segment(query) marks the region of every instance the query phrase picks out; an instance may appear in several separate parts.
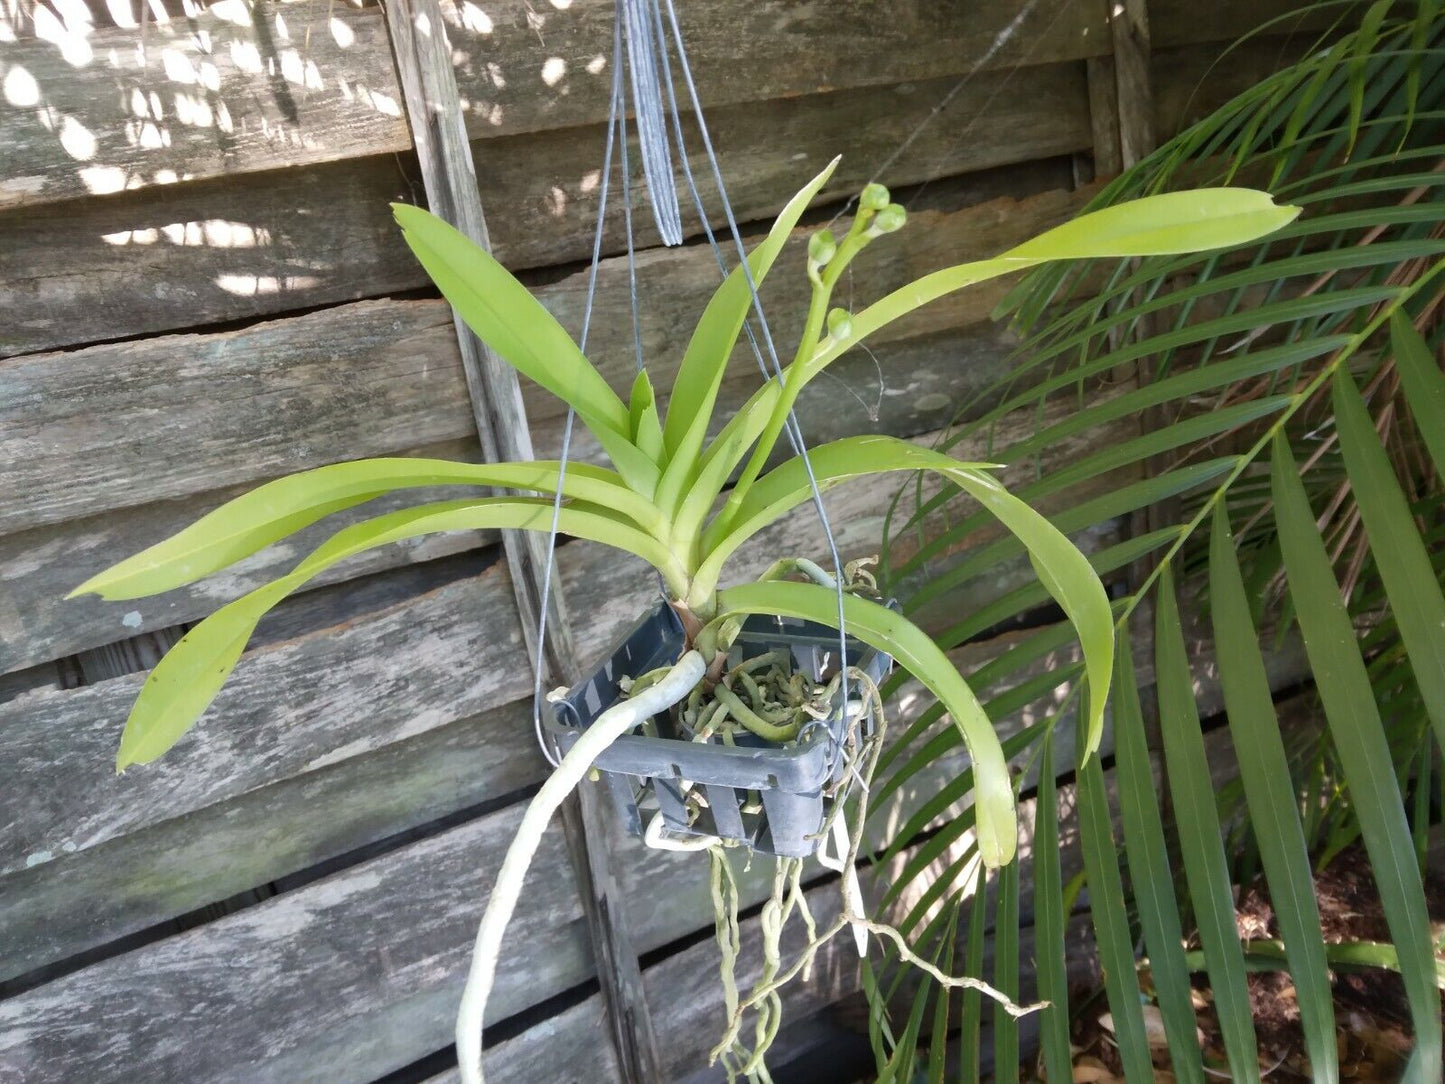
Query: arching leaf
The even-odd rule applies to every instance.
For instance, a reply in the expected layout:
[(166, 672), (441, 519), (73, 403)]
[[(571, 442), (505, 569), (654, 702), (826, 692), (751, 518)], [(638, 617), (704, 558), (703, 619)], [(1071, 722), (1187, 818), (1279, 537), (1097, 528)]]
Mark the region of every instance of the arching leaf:
[[(478, 500), (443, 502), (392, 513), (342, 529), (295, 567), (292, 572), (245, 595), (217, 611), (188, 632), (152, 670), (127, 720), (117, 759), (117, 769), (154, 760), (174, 745), (213, 700), (236, 664), (259, 620), (287, 595), (331, 565), (359, 553), (388, 543), (438, 532), (483, 529), (550, 530), (553, 516), (553, 502), (534, 498), (490, 498)], [(560, 509), (559, 530), (639, 554), (676, 581), (679, 573), (668, 550), (607, 510), (567, 504)]]
[[(473, 464), (421, 458), (381, 458), (329, 465), (268, 482), (220, 506), (183, 530), (100, 573), (78, 586), (69, 597), (94, 592), (109, 600), (138, 598), (183, 586), (226, 567), (331, 514), (401, 489), (464, 485), (524, 489), (546, 494), (555, 492), (560, 468), (555, 460), (510, 464)], [(652, 535), (664, 527), (657, 508), (627, 487), (614, 472), (587, 463), (569, 463), (565, 476), (562, 495), (617, 510)]]
[[(937, 696), (951, 714), (973, 762), (975, 777), (975, 807), (980, 854), (991, 869), (1012, 861), (1017, 847), (1017, 826), (1011, 779), (997, 736), (972, 690), (948, 659), (922, 631), (886, 606), (849, 594), (844, 599), (844, 615), (850, 635), (889, 655)], [(801, 618), (836, 627), (838, 619), (836, 594), (820, 585), (771, 580), (726, 589), (717, 594), (721, 614), (764, 614)]]

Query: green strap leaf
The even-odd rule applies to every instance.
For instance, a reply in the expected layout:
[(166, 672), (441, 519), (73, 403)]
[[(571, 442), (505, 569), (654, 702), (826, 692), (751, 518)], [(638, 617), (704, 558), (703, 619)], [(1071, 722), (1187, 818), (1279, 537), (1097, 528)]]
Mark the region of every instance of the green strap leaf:
[(690, 550), (701, 531), (704, 521), (728, 479), (766, 426), (772, 407), (781, 391), (776, 382), (769, 381), (761, 387), (727, 423), (708, 447), (699, 461), (696, 473), (679, 506), (674, 520), (673, 537), (681, 548)]
[[(1112, 673), (1114, 638), (1112, 616), (1106, 592), (1087, 558), (1050, 522), (973, 465), (960, 463), (947, 455), (890, 437), (868, 436), (834, 441), (808, 453), (814, 476), (820, 485), (830, 485), (858, 475), (901, 470), (931, 470), (957, 484), (995, 516), (1025, 547), (1038, 577), (1078, 631), (1091, 687), (1096, 690), (1088, 720), (1085, 755), (1092, 755), (1101, 740), (1104, 709)], [(694, 578), (694, 590), (716, 583), (724, 561), (743, 541), (784, 511), (808, 498), (812, 491), (802, 459), (794, 459), (759, 479), (740, 506), (732, 528), (720, 539), (704, 534), (705, 559)]]
[[(962, 994), (961, 1028), (960, 1033), (961, 1062), (959, 1076), (960, 1084), (977, 1084), (980, 1080), (980, 1068), (982, 1009), (982, 992), (966, 988)], [(985, 878), (984, 869), (981, 863), (976, 867), (969, 904), (969, 925), (966, 945), (964, 974), (980, 980), (984, 979), (984, 952), (986, 940), (986, 921)]]
[(932, 273), (896, 291), (854, 316), (852, 339), (826, 347), (804, 366), (803, 383), (855, 343), (921, 306), (964, 287), (1052, 261), (1096, 258), (1186, 254), (1247, 243), (1278, 230), (1299, 216), (1299, 207), (1275, 205), (1268, 194), (1248, 189), (1216, 188), (1149, 196), (1082, 215), (992, 259), (961, 264)]
[(654, 390), (646, 370), (641, 368), (637, 373), (630, 396), (629, 413), (630, 434), (636, 447), (653, 462), (660, 465), (664, 462), (663, 437), (660, 419), (657, 409)]
[(391, 205), (409, 246), (433, 281), (465, 323), (507, 363), (572, 407), (597, 438), (628, 484), (648, 499), (654, 495), (660, 474), (657, 464), (632, 443), (629, 411), (552, 315), (492, 256), (454, 228), (425, 210), (403, 204)]
[(1252, 1022), (1244, 961), (1235, 920), (1234, 903), (1216, 803), (1170, 567), (1164, 565), (1156, 594), (1156, 677), (1165, 760), (1185, 874), (1206, 958), (1223, 1040), (1234, 1080), (1260, 1081), (1257, 1042)]
[(952, 266), (922, 277), (892, 293), (852, 317), (852, 336), (841, 341), (826, 339), (811, 357), (789, 366), (785, 373), (786, 390), (776, 406), (763, 443), (769, 445), (781, 431), (782, 420), (804, 386), (833, 361), (877, 331), (923, 305), (968, 286), (1053, 261), (1097, 258), (1185, 254), (1233, 246), (1259, 239), (1296, 219), (1299, 207), (1275, 205), (1270, 194), (1242, 188), (1207, 188), (1145, 197), (1082, 215), (991, 259)]
[(1339, 1074), (1332, 996), (1308, 851), (1293, 784), (1246, 591), (1230, 533), (1227, 512), (1221, 504), (1214, 514), (1209, 564), (1211, 609), (1216, 655), (1231, 736), (1236, 751), (1241, 780), (1274, 910), (1288, 952), (1313, 1079), (1321, 1084), (1335, 1084)]
[[(328, 567), (351, 556), (388, 543), (438, 532), (483, 529), (523, 529), (545, 531), (552, 527), (553, 502), (534, 498), (490, 498), (477, 500), (442, 502), (396, 512), (359, 523), (337, 532), (290, 573), (227, 604), (189, 631), (150, 673), (127, 720), (117, 758), (117, 770), (156, 759), (174, 745), (205, 711), (235, 666), (258, 621), (285, 596)], [(680, 575), (668, 550), (607, 510), (573, 505), (562, 506), (558, 526), (561, 531), (636, 553), (675, 579)]]
[(1185, 963), (1179, 911), (1150, 754), (1148, 749), (1128, 630), (1123, 630), (1115, 657), (1114, 730), (1116, 769), (1125, 851), (1134, 896), (1174, 1072), (1179, 1080), (1197, 1083), (1204, 1080), (1188, 971)]
[[(856, 595), (844, 596), (844, 615), (849, 633), (878, 650), (887, 652), (945, 705), (964, 741), (975, 771), (975, 804), (980, 855), (991, 869), (1012, 861), (1017, 845), (1017, 825), (1009, 770), (993, 727), (968, 684), (928, 636), (897, 613), (880, 604)], [(720, 614), (769, 614), (815, 621), (831, 627), (838, 623), (837, 600), (833, 591), (815, 584), (778, 581), (745, 584), (718, 592)]]
[(1330, 731), (1374, 874), (1392, 939), (1398, 949), (1414, 1026), (1422, 1081), (1441, 1079), (1440, 999), (1433, 980), (1433, 951), (1422, 885), (1388, 742), (1351, 622), (1288, 443), (1282, 435), (1275, 439), (1271, 478), (1281, 547), (1292, 599)]
[(1006, 252), (1002, 259), (1035, 261), (1107, 257), (1128, 257), (1186, 254), (1231, 247), (1259, 239), (1292, 222), (1301, 211), (1298, 207), (1276, 205), (1269, 193), (1243, 188), (1223, 187), (1164, 193), (1126, 202), (1081, 215)]
[[(694, 331), (672, 387), (663, 438), (670, 463), (660, 488), (660, 503), (669, 510), (680, 497), (704, 441), (722, 377), (752, 303), (752, 291), (741, 263), (731, 272), (711, 298)], [(839, 160), (835, 158), (785, 205), (765, 239), (746, 257), (754, 286), (760, 287), (788, 240), (800, 217), (834, 172)]]
[(1366, 407), (1349, 373), (1341, 366), (1334, 378), (1333, 395), (1336, 421), (1345, 466), (1387, 596), (1427, 713), (1433, 724), (1439, 747), (1445, 750), (1445, 596), (1408, 503)]
[[(994, 931), (994, 986), (1013, 1000), (1018, 1000), (1020, 983), (1020, 945), (1019, 910), (1020, 898), (1019, 867), (1016, 863), (999, 870)], [(1018, 1022), (1000, 1004), (994, 1003), (993, 1028), (995, 1063), (994, 1084), (1018, 1084), (1020, 1055)]]
[(511, 274), (487, 252), (443, 220), (418, 207), (397, 203), (391, 206), (408, 246), (464, 322), (506, 362), (571, 406), (600, 439), (605, 431), (625, 438), (628, 433), (628, 409), (555, 319)]
[(1390, 326), (1392, 354), (1414, 422), (1423, 439), (1438, 472), (1445, 477), (1445, 378), (1428, 345), (1403, 310), (1397, 310), (1392, 314)]
[[(138, 598), (174, 589), (212, 574), (331, 514), (399, 489), (457, 485), (490, 486), (554, 493), (560, 468), (556, 461), (509, 464), (472, 464), (420, 458), (377, 458), (325, 466), (271, 481), (217, 508), (178, 533), (90, 578), (68, 597), (94, 592), (109, 600)], [(664, 527), (656, 506), (629, 489), (614, 472), (588, 464), (568, 464), (562, 495), (614, 509), (654, 536)]]

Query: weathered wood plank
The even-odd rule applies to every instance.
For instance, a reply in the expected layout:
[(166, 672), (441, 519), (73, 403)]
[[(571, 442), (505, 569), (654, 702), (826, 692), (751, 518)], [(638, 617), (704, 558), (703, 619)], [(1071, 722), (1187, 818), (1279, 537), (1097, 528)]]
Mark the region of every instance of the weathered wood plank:
[[(408, 150), (410, 145), (381, 10), (285, 4), (263, 14), (239, 2), (213, 5), (192, 18), (144, 29), (116, 29), (62, 35), (60, 41), (29, 37), (10, 44), (6, 57), (8, 111), (0, 139), (6, 165), (0, 180), (0, 206), (18, 206), (118, 192), (139, 187)], [(1102, 13), (1057, 0), (1018, 12), (1004, 0), (950, 13), (910, 0), (881, 21), (870, 3), (855, 1), (818, 10), (733, 1), (678, 6), (705, 106), (712, 107), (953, 76), (975, 67), (983, 71), (1080, 59), (1098, 49)], [(612, 3), (589, 0), (544, 13), (520, 0), (509, 0), (488, 12), (464, 4), (447, 28), (457, 57), (469, 132), (475, 139), (600, 123), (607, 116)]]
[[(428, 285), (390, 218), (389, 201), (421, 201), (410, 154), (254, 175), (243, 183), (216, 181), (131, 192), (101, 200), (0, 212), (0, 234), (11, 240), (0, 253), (0, 299), (10, 314), (0, 333), (0, 355), (236, 319)], [(922, 124), (949, 89), (950, 80), (846, 91), (712, 111), (708, 122), (723, 159), (731, 199), (741, 222), (772, 216), (810, 174), (838, 153), (845, 158), (823, 199), (852, 194), (897, 146), (900, 132)], [(479, 143), (481, 195), (489, 209), (497, 257), (516, 270), (590, 257), (604, 131), (597, 126)], [(1081, 76), (1075, 64), (1033, 69), (1029, 96), (1009, 95), (1000, 75), (983, 73), (947, 105), (888, 170), (887, 183), (903, 185), (1069, 153), (1089, 144)], [(614, 195), (603, 251), (617, 253), (624, 242), (622, 208)], [(1028, 171), (997, 188), (990, 195), (1029, 193)], [(650, 215), (636, 214), (640, 241), (652, 239)], [(701, 232), (690, 210), (683, 225), (691, 236)]]
[(530, 700), (503, 705), (337, 764), (326, 766), (75, 854), (60, 853), (53, 861), (5, 877), (0, 894), (0, 925), (7, 933), (0, 947), (0, 983), (45, 966), (90, 952), (261, 884), (267, 884), (475, 806), (499, 800), (541, 782), (546, 767), (534, 744)]
[[(221, 694), (215, 708), (236, 724), (225, 728), (205, 728), (153, 767), (116, 777), (111, 766), (120, 726), (145, 675), (132, 675), (62, 693), (27, 696), (7, 717), (0, 740), (7, 749), (12, 780), (0, 798), (0, 823), (6, 824), (3, 869), (11, 870), (115, 836), (307, 770), (324, 766), (516, 698), (531, 679), (516, 620), (498, 620), (511, 590), (501, 564), (477, 578), (454, 583), (367, 620), (253, 652)], [(55, 790), (56, 764), (69, 763), (76, 786)]]
[(1288, 36), (1299, 33), (1308, 34), (1325, 30), (1334, 25), (1340, 13), (1335, 9), (1306, 0), (1219, 0), (1206, 6), (1186, 0), (1148, 0), (1148, 16), (1151, 40), (1156, 47), (1165, 48), (1194, 44), (1232, 41), (1279, 18), (1268, 30), (1270, 36)]
[[(492, 250), (459, 100), (450, 47), (436, 0), (388, 0), (385, 8), (409, 123), (431, 210), (485, 250)], [(630, 1084), (650, 1084), (657, 1076), (658, 1054), (627, 913), (615, 904), (616, 888), (605, 830), (607, 811), (594, 787), (568, 797), (561, 807), (561, 818), (610, 1026), (608, 1032), (622, 1078)], [(502, 545), (510, 571), (516, 609), (529, 656), (541, 681), (567, 685), (580, 677), (560, 584), (549, 594), (552, 553), (549, 542), (534, 532), (502, 531)], [(535, 459), (517, 372), (479, 339), (458, 314), (454, 321), (473, 416), (487, 462)]]
[[(0, 366), (0, 462), (7, 463), (0, 498), (0, 533), (187, 495), (363, 455), (387, 454), (467, 435), (473, 428), (448, 308), (442, 301), (374, 301), (339, 307), (229, 332), (150, 339), (13, 359)], [(860, 303), (949, 262), (993, 253), (1065, 217), (1079, 202), (1078, 194), (1053, 192), (1024, 201), (999, 200), (951, 214), (920, 215), (908, 245), (876, 245), (856, 271), (854, 288)], [(639, 288), (649, 300), (644, 341), (658, 386), (669, 385), (693, 322), (718, 278), (711, 252), (692, 248), (644, 252), (638, 266)], [(624, 261), (609, 261), (596, 315), (593, 356), (610, 381), (625, 392), (634, 375)], [(984, 319), (1001, 287), (961, 292), (900, 322), (877, 337), (881, 342)], [(807, 299), (804, 277), (784, 271), (769, 292), (771, 319), (782, 343)], [(580, 325), (587, 275), (578, 273), (539, 289), (537, 294), (569, 328)], [(530, 418), (560, 417), (561, 403), (531, 387), (525, 397)], [(796, 265), (805, 241), (800, 230), (784, 268)]]
[[(560, 1084), (609, 1084), (620, 1079), (611, 1049), (598, 1041), (598, 1035), (608, 1026), (601, 995), (593, 995), (517, 1035), (484, 1050), (484, 1069), (488, 1080), (526, 1084), (545, 1082)], [(460, 1072), (455, 1068), (427, 1078), (421, 1084), (460, 1084)]]
[(1223, 103), (1253, 87), (1269, 75), (1302, 58), (1315, 44), (1316, 34), (1303, 32), (1293, 37), (1251, 40), (1230, 48), (1226, 55), (1224, 46), (1186, 46), (1155, 50), (1150, 59), (1154, 128), (1163, 138), (1169, 138), (1202, 119)]
[(0, 181), (0, 206), (13, 207), (303, 163), (406, 150), (409, 146), (383, 22), (377, 10), (358, 11), (347, 5), (322, 10), (291, 2), (268, 8), (235, 1), (207, 6), (185, 20), (88, 33), (80, 25), (47, 36), (27, 36), (6, 46), (6, 111), (0, 137), (5, 165)]
[[(197, 1079), (287, 1084), (304, 1079), (365, 1080), (401, 1067), (448, 1044), (474, 929), (499, 862), (521, 816), (514, 806), (142, 950), (103, 962), (0, 1004), (0, 1076), (37, 1082)], [(513, 927), (520, 932), (504, 953), (488, 1014), (492, 1023), (585, 980), (593, 969), (560, 833), (546, 835)]]
[[(335, 530), (351, 522), (426, 499), (446, 499), (476, 493), (464, 488), (431, 489), (386, 497), (313, 526), (196, 585), (120, 608), (93, 596), (61, 601), (76, 585), (120, 559), (179, 530), (219, 504), (250, 489), (249, 484), (191, 498), (145, 505), (139, 508), (0, 536), (0, 671), (14, 669), (195, 620), (224, 603), (286, 571)], [(309, 589), (407, 565), (420, 564), (497, 541), (495, 532), (461, 532), (415, 540), (362, 555), (317, 577)], [(418, 449), (417, 453), (474, 462), (479, 455), (475, 446), (459, 441)]]
[[(509, 618), (511, 589), (504, 563), (380, 613), (250, 652), (196, 733), (156, 764), (118, 777), (110, 771), (115, 741), (144, 675), (132, 675), (82, 689), (33, 694), (14, 710), (0, 707), (0, 872), (63, 853), (68, 843), (79, 849), (382, 745), (528, 694), (532, 682), (516, 621)], [(643, 562), (598, 546), (571, 544), (558, 554), (563, 587), (572, 603), (578, 658), (595, 661), (656, 590)], [(874, 552), (892, 489), (863, 478), (833, 490), (826, 499), (841, 551), (850, 557)], [(729, 583), (756, 575), (780, 553), (819, 553), (823, 545), (811, 506), (801, 507), (755, 537), (727, 566)], [(1014, 421), (1023, 429), (1035, 424), (1032, 416)], [(987, 595), (998, 587), (991, 583), (976, 587)]]

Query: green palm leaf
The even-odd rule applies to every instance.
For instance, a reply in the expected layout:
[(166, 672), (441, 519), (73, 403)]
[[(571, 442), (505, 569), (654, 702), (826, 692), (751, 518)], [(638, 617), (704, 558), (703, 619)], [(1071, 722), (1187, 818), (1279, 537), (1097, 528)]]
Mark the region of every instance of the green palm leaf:
[(1235, 922), (1234, 903), (1217, 809), (1171, 573), (1166, 566), (1161, 576), (1156, 613), (1156, 675), (1164, 753), (1186, 878), (1198, 923), (1226, 1051), (1234, 1080), (1256, 1081), (1260, 1079), (1256, 1039), (1251, 1017), (1242, 950)]
[(1132, 655), (1126, 633), (1122, 633), (1116, 660), (1114, 739), (1121, 819), (1130, 880), (1176, 1079), (1199, 1082), (1205, 1078), (1196, 1037), (1196, 1023), (1184, 956), (1181, 924), (1154, 775), (1154, 766), (1148, 750)]
[(1335, 375), (1333, 390), (1335, 414), (1345, 465), (1396, 623), (1426, 710), (1432, 720), (1440, 747), (1445, 750), (1445, 595), (1396, 476), (1356, 386), (1346, 370)]
[(1267, 674), (1257, 648), (1258, 639), (1229, 528), (1226, 508), (1215, 511), (1209, 564), (1211, 609), (1216, 651), (1230, 730), (1261, 860), (1295, 984), (1305, 1041), (1314, 1079), (1321, 1084), (1333, 1084), (1339, 1077), (1332, 997), (1309, 858), (1284, 745), (1280, 735)]
[(1423, 1080), (1437, 1080), (1441, 1074), (1440, 1001), (1433, 974), (1433, 952), (1423, 890), (1388, 743), (1352, 627), (1288, 443), (1281, 437), (1275, 441), (1271, 475), (1281, 541), (1292, 597), (1329, 726), (1380, 893), (1385, 915), (1399, 955), (1415, 1028)]
[(663, 436), (669, 463), (659, 490), (659, 502), (671, 512), (695, 469), (725, 370), (753, 301), (752, 287), (760, 287), (809, 204), (830, 178), (840, 159), (835, 158), (785, 205), (765, 239), (746, 258), (752, 282), (741, 264), (730, 273), (710, 300), (693, 333), (673, 385)]

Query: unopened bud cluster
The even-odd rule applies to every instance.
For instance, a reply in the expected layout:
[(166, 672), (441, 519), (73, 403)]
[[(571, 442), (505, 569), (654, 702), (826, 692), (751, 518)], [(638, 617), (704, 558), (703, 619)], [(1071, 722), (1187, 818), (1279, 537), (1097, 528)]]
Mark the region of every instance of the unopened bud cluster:
[(807, 257), (808, 276), (819, 288), (823, 285), (820, 272), (838, 259), (839, 263), (829, 278), (835, 281), (847, 263), (869, 240), (901, 229), (906, 224), (907, 212), (901, 204), (893, 202), (888, 187), (876, 182), (870, 182), (862, 189), (857, 200), (858, 211), (844, 240), (840, 243), (830, 229), (819, 229), (809, 239)]
[(813, 287), (806, 342), (814, 342), (813, 336), (826, 332), (825, 343), (844, 344), (853, 339), (856, 331), (852, 314), (844, 308), (827, 308), (833, 288), (853, 258), (874, 238), (897, 231), (906, 224), (907, 214), (903, 206), (893, 201), (888, 188), (875, 181), (864, 186), (857, 199), (857, 211), (846, 234), (840, 241), (829, 228), (821, 228), (810, 236), (807, 247), (807, 273)]

